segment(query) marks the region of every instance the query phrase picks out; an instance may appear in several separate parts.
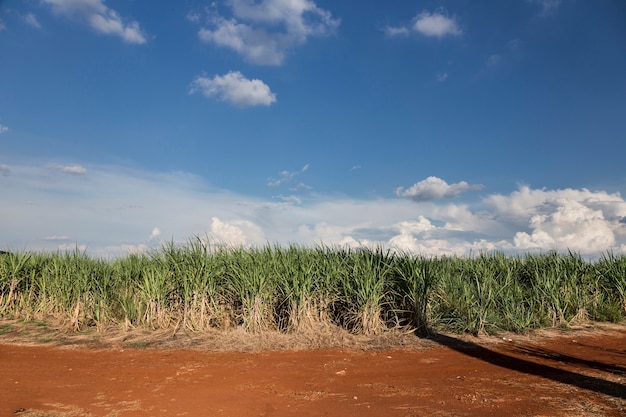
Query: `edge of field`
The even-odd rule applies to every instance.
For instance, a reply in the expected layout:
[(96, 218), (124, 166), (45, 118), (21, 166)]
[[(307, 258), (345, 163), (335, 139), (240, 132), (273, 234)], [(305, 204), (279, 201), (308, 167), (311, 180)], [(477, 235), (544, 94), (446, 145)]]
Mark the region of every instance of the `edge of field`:
[[(239, 328), (232, 330), (214, 330), (194, 332), (178, 329), (159, 329), (137, 328), (124, 329), (114, 326), (106, 328), (90, 328), (80, 331), (68, 329), (60, 323), (4, 319), (0, 319), (0, 343), (19, 345), (37, 345), (55, 347), (82, 347), (96, 349), (142, 348), (159, 349), (195, 349), (210, 352), (256, 352), (289, 350), (293, 351), (327, 349), (351, 349), (367, 351), (375, 351), (395, 349), (423, 349), (439, 345), (428, 336), (420, 338), (412, 332), (399, 329), (392, 329), (376, 335), (356, 335), (339, 328), (323, 327), (292, 333), (285, 333), (269, 331), (252, 333)], [(626, 329), (626, 322), (611, 323), (588, 322), (565, 328), (546, 328), (533, 330), (523, 334), (504, 332), (494, 335), (455, 334), (443, 332), (433, 332), (432, 336), (439, 334), (446, 334), (452, 336), (461, 343), (468, 341), (485, 345), (511, 339), (521, 339), (532, 340), (592, 333), (596, 334), (609, 333)]]

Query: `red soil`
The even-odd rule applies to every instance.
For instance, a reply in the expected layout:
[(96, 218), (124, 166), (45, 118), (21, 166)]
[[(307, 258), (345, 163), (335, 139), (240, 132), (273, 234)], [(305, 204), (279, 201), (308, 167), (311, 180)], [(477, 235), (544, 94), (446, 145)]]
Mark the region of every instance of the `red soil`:
[(373, 352), (350, 350), (280, 351), (253, 353), (213, 353), (194, 350), (150, 349), (97, 349), (81, 347), (51, 347), (0, 343), (0, 416), (247, 416), (555, 416), (626, 416), (626, 326), (615, 326), (600, 330), (560, 333), (555, 336), (508, 336), (504, 339), (437, 336), (435, 342), (417, 343), (415, 347)]

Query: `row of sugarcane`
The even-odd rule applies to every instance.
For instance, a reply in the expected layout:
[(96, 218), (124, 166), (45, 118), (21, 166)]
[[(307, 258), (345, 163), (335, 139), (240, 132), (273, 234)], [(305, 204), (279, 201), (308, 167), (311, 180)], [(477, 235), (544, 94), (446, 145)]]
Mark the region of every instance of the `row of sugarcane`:
[(0, 317), (27, 320), (52, 320), (77, 330), (110, 327), (184, 328), (189, 331), (241, 328), (251, 332), (275, 331), (284, 332), (316, 331), (335, 326), (356, 334), (374, 335), (397, 329), (424, 334), (434, 329), (477, 334), (492, 334), (504, 331), (524, 332), (541, 327), (566, 326), (582, 321), (621, 322), (626, 316), (626, 255), (603, 254), (599, 260), (589, 262), (573, 252), (512, 255), (484, 253), (469, 257), (427, 257), (375, 248), (308, 247), (268, 245), (256, 248), (215, 247), (197, 237), (182, 245), (170, 243), (150, 252), (111, 259), (94, 258), (81, 251), (49, 252), (6, 252), (0, 255)]

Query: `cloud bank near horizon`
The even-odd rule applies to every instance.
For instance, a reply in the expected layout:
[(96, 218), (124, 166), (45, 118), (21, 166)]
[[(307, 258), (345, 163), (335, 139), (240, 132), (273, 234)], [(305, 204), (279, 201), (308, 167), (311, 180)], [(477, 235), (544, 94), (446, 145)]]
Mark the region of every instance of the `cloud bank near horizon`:
[[(514, 253), (555, 250), (570, 250), (586, 255), (596, 256), (607, 251), (626, 253), (626, 202), (620, 194), (582, 189), (545, 190), (522, 186), (508, 194), (490, 194), (473, 203), (464, 202), (460, 197), (451, 200), (444, 190), (462, 191), (471, 186), (464, 182), (449, 185), (442, 179), (430, 177), (403, 192), (407, 198), (396, 197), (390, 189), (388, 197), (374, 199), (344, 198), (308, 193), (291, 198), (265, 199), (248, 196), (213, 187), (197, 176), (182, 172), (159, 173), (111, 166), (86, 166), (79, 164), (42, 163), (38, 164), (14, 164), (6, 167), (0, 179), (7, 204), (0, 206), (0, 227), (3, 231), (0, 244), (4, 248), (53, 251), (78, 248), (96, 256), (116, 256), (134, 252), (142, 252), (166, 242), (184, 243), (195, 236), (206, 238), (214, 244), (261, 246), (267, 243), (313, 245), (379, 246), (430, 256), (475, 254), (481, 251), (499, 251)], [(429, 199), (415, 200), (430, 183)]]

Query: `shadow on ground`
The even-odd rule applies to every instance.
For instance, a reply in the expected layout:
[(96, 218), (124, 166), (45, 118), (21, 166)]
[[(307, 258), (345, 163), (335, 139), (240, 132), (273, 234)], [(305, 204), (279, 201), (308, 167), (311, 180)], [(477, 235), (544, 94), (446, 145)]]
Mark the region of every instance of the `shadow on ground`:
[[(441, 334), (431, 334), (428, 338), (439, 344), (471, 357), (478, 359), (491, 364), (526, 374), (537, 376), (565, 384), (607, 395), (615, 398), (626, 399), (626, 385), (613, 382), (600, 378), (569, 371), (509, 355), (489, 349), (478, 344)], [(562, 355), (552, 351), (546, 351), (540, 348), (529, 348), (525, 347), (520, 349), (521, 353), (534, 357), (587, 366), (592, 369), (608, 372), (613, 374), (626, 376), (626, 368), (594, 361), (587, 361), (567, 355)]]

